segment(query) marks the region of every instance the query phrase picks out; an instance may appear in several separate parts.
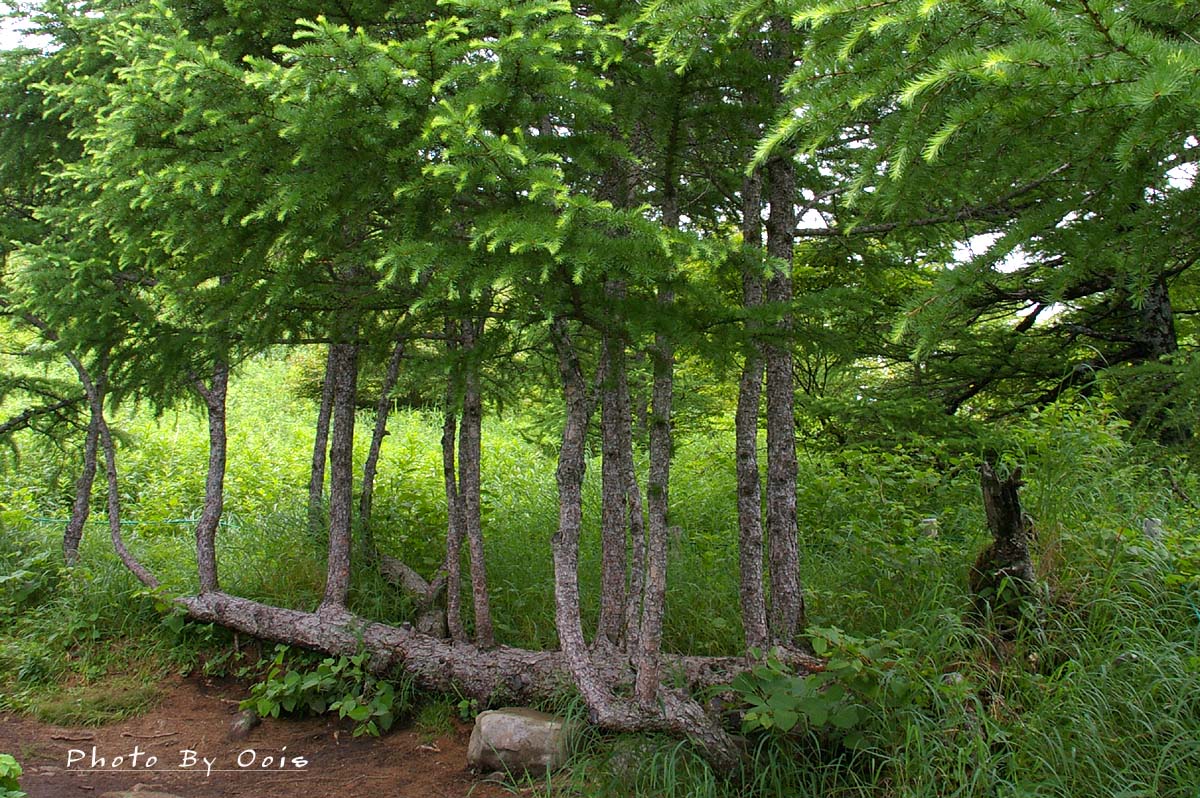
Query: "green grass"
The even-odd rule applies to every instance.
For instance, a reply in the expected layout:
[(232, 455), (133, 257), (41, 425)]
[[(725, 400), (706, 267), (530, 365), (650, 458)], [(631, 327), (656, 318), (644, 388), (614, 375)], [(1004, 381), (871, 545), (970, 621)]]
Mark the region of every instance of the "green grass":
[[(918, 685), (918, 701), (871, 717), (882, 740), (870, 751), (850, 752), (823, 730), (750, 738), (747, 765), (738, 773), (714, 773), (693, 748), (679, 740), (592, 734), (569, 770), (533, 787), (545, 794), (692, 796), (1163, 796), (1195, 798), (1200, 772), (1200, 512), (1177, 494), (1200, 495), (1195, 475), (1160, 451), (1130, 446), (1121, 423), (1097, 408), (1066, 408), (994, 430), (988, 445), (1025, 470), (1023, 499), (1037, 526), (1036, 560), (1048, 587), (1040, 630), (1007, 645), (965, 623), (967, 567), (985, 541), (976, 470), (980, 451), (955, 451), (936, 441), (903, 449), (802, 452), (798, 493), (802, 562), (810, 621), (896, 642), (908, 653), (893, 669)], [(111, 553), (103, 522), (88, 525), (81, 566), (69, 571), (57, 565), (61, 525), (33, 519), (64, 517), (70, 496), (72, 461), (28, 446), (20, 468), (8, 471), (0, 496), (0, 706), (67, 723), (93, 723), (139, 711), (154, 697), (146, 686), (171, 669), (250, 674), (253, 657), (232, 656), (231, 636), (219, 629), (165, 620)], [(307, 532), (304, 507), (314, 408), (285, 392), (286, 366), (264, 360), (235, 382), (231, 395), (228, 521), (218, 536), (222, 583), (231, 593), (309, 610), (319, 601), (324, 581), (324, 543)], [(736, 501), (730, 431), (717, 427), (679, 436), (673, 471), (671, 521), (683, 531), (671, 544), (666, 646), (679, 652), (738, 653)], [(526, 647), (555, 647), (549, 540), (557, 523), (554, 463), (540, 446), (523, 438), (524, 419), (492, 417), (484, 429), (484, 523), (495, 626), (501, 642)], [(132, 409), (116, 421), (123, 437), (120, 459), (128, 543), (174, 592), (195, 590), (191, 527), (169, 522), (196, 516), (203, 494), (205, 435), (203, 420), (184, 410), (155, 417)], [(445, 523), (438, 443), (441, 421), (431, 414), (404, 410), (393, 418), (380, 469), (374, 529), (381, 549), (429, 574), (441, 559)], [(599, 472), (588, 469), (581, 571), (585, 618), (595, 618), (599, 567)], [(413, 607), (372, 573), (356, 574), (351, 603), (363, 615), (394, 623), (410, 620)], [(456, 699), (432, 697), (418, 702), (417, 726), (435, 737), (457, 709)], [(1141, 521), (1160, 517), (1169, 535), (1160, 548), (1143, 539)], [(121, 691), (109, 691), (115, 672), (140, 674)], [(940, 536), (924, 537), (919, 522), (937, 516)], [(567, 695), (559, 709), (580, 711)]]

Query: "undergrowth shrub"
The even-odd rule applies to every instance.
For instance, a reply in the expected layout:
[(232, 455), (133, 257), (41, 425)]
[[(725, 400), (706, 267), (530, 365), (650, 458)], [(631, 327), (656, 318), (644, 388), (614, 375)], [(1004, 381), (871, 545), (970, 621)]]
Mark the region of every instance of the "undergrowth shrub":
[(336, 711), (339, 718), (348, 718), (355, 723), (354, 736), (368, 735), (376, 736), (391, 729), (398, 716), (409, 710), (412, 703), (412, 685), (410, 680), (401, 680), (399, 692), (391, 682), (382, 680), (366, 669), (367, 653), (363, 652), (350, 656), (325, 657), (316, 662), (311, 656), (295, 653), (288, 646), (279, 645), (263, 680), (252, 686), (249, 698), (241, 703), (241, 709), (252, 709), (264, 717), (278, 717), (282, 714), (302, 713), (323, 714)]

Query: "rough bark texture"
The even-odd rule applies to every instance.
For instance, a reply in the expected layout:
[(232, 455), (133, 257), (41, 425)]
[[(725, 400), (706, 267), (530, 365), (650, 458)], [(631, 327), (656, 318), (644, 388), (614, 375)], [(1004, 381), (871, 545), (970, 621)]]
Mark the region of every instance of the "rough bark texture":
[(803, 597), (800, 584), (796, 510), (796, 484), (797, 462), (795, 442), (793, 360), (787, 340), (791, 327), (786, 308), (792, 297), (790, 273), (794, 250), (795, 208), (796, 185), (791, 153), (786, 151), (771, 158), (766, 165), (770, 194), (770, 210), (767, 225), (767, 246), (769, 254), (780, 261), (784, 270), (770, 276), (766, 286), (766, 300), (780, 310), (781, 316), (776, 329), (776, 339), (765, 346), (766, 378), (766, 416), (768, 469), (766, 494), (767, 506), (767, 530), (771, 602), (769, 618), (771, 643), (789, 646), (806, 623)]
[[(622, 411), (619, 383), (625, 380), (625, 345), (609, 333), (603, 340), (603, 366), (605, 373), (601, 390), (602, 473), (601, 482), (601, 591), (596, 643), (604, 645), (619, 646), (623, 643), (626, 618), (626, 607), (628, 499), (624, 471), (624, 441), (628, 438), (631, 421)], [(609, 295), (614, 296), (617, 290), (610, 288)]]
[(635, 650), (638, 646), (646, 568), (646, 534), (641, 491), (637, 476), (632, 444), (632, 406), (626, 374), (622, 373), (618, 386), (619, 414), (627, 420), (620, 427), (620, 457), (628, 516), (630, 562), (629, 585), (626, 598), (625, 633), (624, 643), (627, 650)]
[[(765, 650), (769, 642), (763, 581), (764, 538), (763, 534), (761, 482), (758, 460), (758, 429), (764, 367), (761, 345), (754, 337), (762, 325), (752, 316), (761, 308), (763, 297), (763, 279), (756, 264), (747, 267), (743, 274), (744, 306), (748, 313), (747, 331), (752, 339), (748, 347), (739, 383), (735, 428), (739, 531), (739, 595), (747, 650), (754, 649)], [(762, 245), (761, 216), (761, 180), (756, 173), (744, 181), (742, 192), (742, 229), (744, 246), (755, 259)]]
[[(367, 666), (374, 673), (385, 673), (399, 666), (427, 689), (460, 693), (484, 701), (507, 700), (529, 702), (554, 695), (571, 683), (564, 656), (560, 651), (533, 651), (500, 646), (484, 651), (470, 643), (455, 642), (423, 634), (406, 626), (394, 627), (371, 621), (338, 608), (327, 608), (315, 613), (282, 608), (218, 592), (177, 600), (193, 620), (215, 623), (268, 641), (288, 643), (332, 654), (353, 654), (365, 648), (370, 655)], [(687, 689), (700, 692), (727, 683), (755, 663), (741, 657), (669, 657), (667, 663), (673, 673), (679, 673)], [(629, 684), (633, 676), (627, 662), (616, 656), (597, 661), (595, 673), (613, 684)], [(800, 673), (822, 670), (823, 661), (795, 652), (783, 652), (783, 660)], [(664, 728), (662, 719), (655, 728)]]
[(970, 570), (969, 581), (975, 613), (981, 617), (991, 614), (1001, 632), (1014, 632), (1016, 623), (1025, 613), (1025, 606), (1033, 595), (1036, 578), (1028, 546), (1034, 531), (1031, 520), (1021, 507), (1018, 490), (1022, 483), (1020, 469), (1015, 470), (1007, 479), (1000, 479), (991, 464), (985, 462), (980, 469), (982, 493), (987, 523), (994, 540), (978, 557)]
[[(463, 642), (467, 640), (462, 621), (461, 608), (461, 551), (463, 539), (463, 528), (457, 479), (456, 454), (456, 442), (457, 426), (455, 376), (453, 369), (447, 379), (443, 432), (441, 440), (443, 475), (447, 506), (447, 549), (445, 567), (447, 578), (447, 623), (450, 636), (454, 641)], [(447, 341), (452, 343), (458, 339), (456, 323), (448, 320), (446, 324)]]
[(206, 405), (209, 433), (209, 458), (203, 508), (196, 530), (197, 561), (201, 593), (219, 590), (218, 570), (215, 539), (223, 511), (223, 492), (227, 455), (226, 408), (229, 374), (229, 365), (219, 360), (214, 367), (210, 384), (206, 386), (198, 381), (195, 387)]
[(345, 607), (349, 592), (351, 577), (353, 457), (358, 348), (356, 343), (341, 342), (333, 344), (331, 357), (333, 389), (332, 413), (333, 429), (330, 450), (330, 494), (327, 580), (322, 607)]
[(320, 402), (316, 424), (309, 488), (308, 517), (310, 531), (316, 534), (322, 530), (324, 523), (324, 493), (325, 471), (328, 453), (328, 441), (333, 402), (334, 381), (332, 377), (334, 366), (334, 347), (331, 343), (328, 349)]
[(374, 561), (379, 557), (370, 523), (372, 508), (374, 483), (384, 438), (387, 434), (387, 423), (391, 406), (391, 394), (397, 381), (406, 346), (406, 340), (399, 340), (393, 348), (375, 409), (375, 420), (370, 445), (363, 469), (363, 475), (359, 505), (360, 552), (366, 561)]
[(90, 499), (98, 464), (99, 416), (91, 412), (84, 444), (84, 464), (76, 484), (71, 515), (64, 533), (63, 546), (65, 560), (69, 566), (78, 562), (78, 551), (84, 529), (90, 513)]
[[(661, 334), (656, 336), (649, 453), (650, 461), (647, 482), (647, 505), (648, 527), (645, 566), (645, 588), (638, 644), (636, 696), (643, 705), (648, 705), (654, 700), (661, 678), (660, 659), (666, 593), (667, 571), (669, 484), (672, 439), (671, 432), (671, 408), (673, 400), (673, 348), (668, 338)], [(675, 300), (671, 289), (662, 289), (659, 294), (659, 302), (669, 304)]]
[(588, 708), (606, 708), (616, 700), (601, 680), (590, 655), (582, 629), (578, 575), (579, 540), (582, 526), (582, 489), (586, 465), (585, 452), (586, 433), (591, 411), (584, 378), (565, 319), (556, 319), (551, 327), (558, 359), (564, 403), (566, 411), (556, 474), (559, 504), (559, 526), (552, 539), (556, 628), (566, 665)]
[[(491, 616), (481, 520), (481, 436), (482, 402), (477, 346), (484, 322), (467, 320), (462, 325), (463, 352), (466, 356), (464, 375), (463, 410), (461, 426), (459, 432), (459, 498), (461, 509), (460, 521), (468, 544), (475, 625), (475, 640), (477, 645), (487, 648), (495, 644)], [(483, 305), (490, 305), (490, 297)]]

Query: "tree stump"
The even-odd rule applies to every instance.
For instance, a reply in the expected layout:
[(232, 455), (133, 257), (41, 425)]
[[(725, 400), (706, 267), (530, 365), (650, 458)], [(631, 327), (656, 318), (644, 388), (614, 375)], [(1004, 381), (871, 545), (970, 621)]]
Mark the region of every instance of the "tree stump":
[(1023, 485), (1019, 468), (1002, 480), (991, 464), (985, 462), (980, 469), (982, 491), (987, 523), (994, 540), (977, 558), (970, 571), (969, 582), (975, 616), (981, 620), (992, 616), (998, 630), (1007, 637), (1015, 633), (1019, 621), (1028, 615), (1029, 606), (1035, 594), (1036, 579), (1028, 545), (1034, 533), (1031, 517), (1022, 510), (1017, 490)]

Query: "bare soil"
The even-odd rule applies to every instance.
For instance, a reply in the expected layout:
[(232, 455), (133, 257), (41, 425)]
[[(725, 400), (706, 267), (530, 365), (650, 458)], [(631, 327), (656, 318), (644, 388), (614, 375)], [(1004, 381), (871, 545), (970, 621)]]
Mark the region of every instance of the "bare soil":
[(353, 738), (350, 725), (325, 717), (302, 719), (266, 719), (242, 740), (230, 740), (230, 727), (245, 689), (236, 684), (195, 677), (169, 679), (161, 685), (163, 699), (152, 709), (139, 717), (97, 728), (54, 726), (23, 717), (0, 713), (0, 750), (14, 754), (24, 769), (20, 787), (33, 798), (84, 798), (118, 790), (165, 792), (185, 798), (226, 798), (237, 795), (258, 798), (495, 798), (514, 795), (514, 789), (480, 781), (466, 767), (466, 749), (471, 726), (459, 724), (449, 733), (433, 739), (415, 729), (398, 729), (380, 738)]

